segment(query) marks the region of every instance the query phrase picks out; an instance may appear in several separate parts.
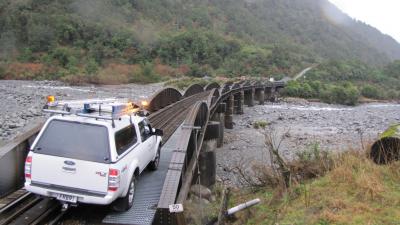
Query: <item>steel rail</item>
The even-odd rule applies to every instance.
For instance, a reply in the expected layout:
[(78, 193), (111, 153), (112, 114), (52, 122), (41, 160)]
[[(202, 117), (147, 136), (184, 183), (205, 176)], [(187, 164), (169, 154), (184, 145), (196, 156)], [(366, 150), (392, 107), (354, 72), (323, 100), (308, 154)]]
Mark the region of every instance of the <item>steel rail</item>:
[(43, 200), (42, 198), (35, 196), (32, 200), (23, 205), (19, 208), (17, 208), (13, 213), (12, 211), (11, 215), (7, 215), (4, 219), (0, 219), (0, 225), (4, 225), (9, 224), (13, 221), (17, 220), (19, 218), (27, 211)]
[(39, 202), (36, 202), (30, 207), (26, 210), (16, 216), (12, 221), (7, 224), (11, 225), (25, 225), (38, 224), (44, 222), (47, 217), (53, 212), (54, 212), (60, 207), (60, 203), (55, 200), (47, 198), (43, 198), (45, 199), (39, 199)]
[(13, 207), (14, 207), (21, 202), (26, 200), (28, 198), (32, 196), (32, 193), (28, 192), (25, 192), (24, 194), (20, 196), (16, 199), (10, 202), (4, 206), (0, 208), (0, 215), (5, 212), (9, 210)]
[(171, 105), (149, 116), (149, 119), (153, 127), (161, 129), (164, 131), (163, 143), (165, 143), (174, 132), (185, 119), (192, 105), (199, 100), (203, 100), (207, 97), (209, 92), (201, 92), (203, 93), (196, 94), (189, 97)]

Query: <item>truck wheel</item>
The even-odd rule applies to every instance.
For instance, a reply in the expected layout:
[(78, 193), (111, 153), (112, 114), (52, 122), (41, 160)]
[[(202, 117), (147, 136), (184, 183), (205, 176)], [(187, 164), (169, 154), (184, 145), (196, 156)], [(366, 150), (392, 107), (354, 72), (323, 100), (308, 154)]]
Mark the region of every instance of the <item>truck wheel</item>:
[(115, 201), (113, 205), (113, 210), (120, 212), (128, 211), (133, 205), (136, 188), (137, 180), (135, 175), (132, 176), (129, 186), (128, 191), (125, 197), (120, 198)]
[(159, 146), (157, 151), (155, 159), (149, 163), (149, 169), (155, 171), (153, 170), (157, 170), (159, 165), (160, 160), (161, 146)]

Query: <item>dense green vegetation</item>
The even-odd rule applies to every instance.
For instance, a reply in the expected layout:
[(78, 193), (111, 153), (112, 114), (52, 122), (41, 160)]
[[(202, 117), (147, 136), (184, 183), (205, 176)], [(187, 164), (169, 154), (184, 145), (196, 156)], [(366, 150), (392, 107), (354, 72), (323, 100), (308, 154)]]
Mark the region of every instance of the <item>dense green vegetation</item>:
[[(192, 1), (185, 3), (183, 8), (178, 1), (163, 1), (123, 0), (113, 1), (109, 0), (97, 1), (66, 0), (56, 1), (45, 0), (35, 1), (17, 1), (5, 0), (0, 3), (0, 46), (3, 50), (0, 55), (0, 77), (11, 79), (62, 79), (73, 82), (115, 83), (136, 81), (145, 76), (143, 70), (131, 68), (131, 64), (141, 68), (145, 65), (153, 65), (155, 75), (185, 75), (197, 77), (208, 75), (221, 75), (233, 77), (239, 75), (262, 76), (273, 73), (293, 73), (301, 68), (303, 63), (313, 62), (315, 57), (305, 48), (299, 47), (292, 43), (292, 47), (283, 42), (273, 44), (252, 36), (257, 33), (255, 29), (257, 23), (250, 27), (237, 21), (242, 19), (234, 11), (239, 10), (249, 14), (249, 10), (241, 3), (232, 2), (231, 8), (225, 9), (222, 2), (215, 2), (207, 8), (206, 1)], [(101, 75), (117, 65), (121, 71), (112, 72), (112, 78)], [(233, 18), (217, 28), (211, 28), (216, 23), (222, 23), (223, 15)], [(153, 77), (157, 79), (146, 79), (150, 81), (160, 80), (158, 76)], [(242, 33), (251, 28), (251, 33)]]
[(400, 99), (400, 90), (400, 61), (395, 61), (380, 69), (369, 66), (361, 62), (349, 61), (329, 61), (318, 66), (308, 72), (306, 76), (297, 81), (291, 81), (285, 89), (284, 93), (289, 96), (308, 98), (318, 98), (329, 103), (338, 103), (342, 104), (353, 105), (357, 103), (360, 96), (373, 99)]
[[(352, 19), (325, 0), (257, 0), (253, 1), (239, 0), (191, 0), (187, 1), (175, 0), (168, 1), (160, 0), (61, 0), (57, 1), (45, 0), (23, 0), (19, 1), (3, 0), (0, 5), (0, 79), (59, 79), (75, 83), (91, 82), (100, 83), (155, 82), (169, 78), (184, 75), (192, 77), (219, 76), (231, 78), (239, 76), (267, 77), (271, 76), (278, 77), (290, 76), (310, 65), (320, 65), (307, 77), (321, 81), (324, 85), (296, 87), (288, 91), (292, 95), (315, 97), (320, 94), (343, 93), (343, 88), (350, 90), (344, 95), (362, 95), (372, 98), (397, 97), (399, 63), (388, 64), (394, 59), (400, 59), (400, 45), (390, 37), (382, 34), (374, 28)], [(341, 86), (341, 82), (351, 82), (358, 90), (351, 85)], [(330, 98), (329, 102), (340, 102)], [(384, 88), (386, 93), (380, 92)]]

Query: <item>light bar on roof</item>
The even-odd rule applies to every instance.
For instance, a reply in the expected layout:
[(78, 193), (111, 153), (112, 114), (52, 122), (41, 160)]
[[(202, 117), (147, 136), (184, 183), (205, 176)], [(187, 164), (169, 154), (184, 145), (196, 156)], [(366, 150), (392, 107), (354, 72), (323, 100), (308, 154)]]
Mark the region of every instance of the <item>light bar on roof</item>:
[(125, 104), (113, 105), (112, 108), (112, 116), (113, 118), (117, 118), (123, 115), (131, 114), (137, 112), (138, 109), (133, 106), (135, 105), (131, 103), (127, 103)]

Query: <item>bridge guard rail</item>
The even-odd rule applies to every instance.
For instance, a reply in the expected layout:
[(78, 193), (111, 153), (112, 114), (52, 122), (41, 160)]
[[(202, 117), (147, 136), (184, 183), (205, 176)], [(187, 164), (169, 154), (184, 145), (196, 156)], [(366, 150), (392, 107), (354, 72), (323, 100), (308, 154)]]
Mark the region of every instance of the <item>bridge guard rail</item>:
[(198, 101), (193, 107), (182, 126), (182, 132), (180, 141), (177, 145), (176, 151), (174, 150), (163, 188), (153, 224), (180, 224), (182, 221), (182, 213), (170, 213), (169, 206), (184, 200), (189, 190), (195, 168), (197, 163), (197, 159), (200, 151), (209, 117), (209, 110), (207, 102)]
[(24, 171), (25, 159), (28, 153), (31, 144), (43, 125), (43, 121), (40, 121), (40, 123), (35, 125), (28, 129), (28, 131), (21, 136), (14, 140), (1, 147), (0, 148), (0, 198), (17, 190), (22, 187), (25, 179), (24, 176)]

